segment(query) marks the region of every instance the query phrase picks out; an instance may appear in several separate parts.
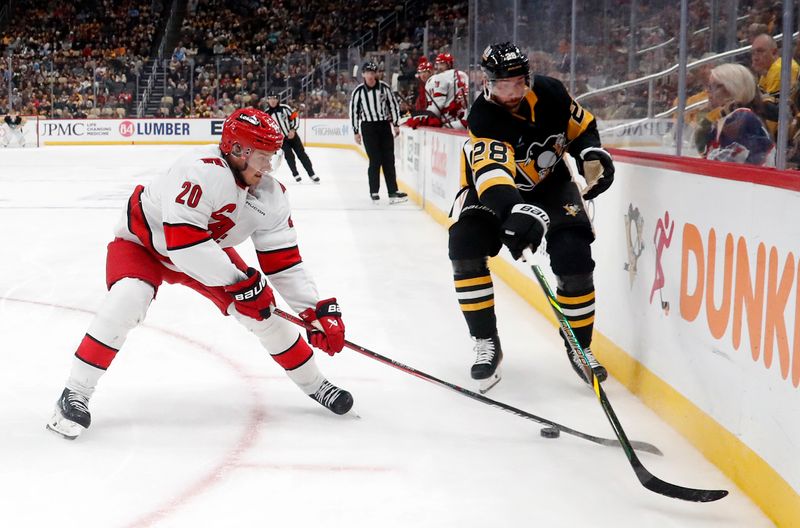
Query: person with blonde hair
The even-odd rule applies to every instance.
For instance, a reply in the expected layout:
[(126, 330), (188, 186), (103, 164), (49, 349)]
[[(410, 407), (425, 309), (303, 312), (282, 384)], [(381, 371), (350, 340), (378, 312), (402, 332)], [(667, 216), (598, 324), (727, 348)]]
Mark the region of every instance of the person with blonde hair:
[(712, 69), (709, 78), (709, 105), (711, 109), (706, 125), (699, 128), (695, 139), (698, 150), (706, 159), (758, 165), (774, 165), (774, 142), (757, 113), (761, 105), (761, 99), (753, 76), (747, 68), (738, 64), (723, 64)]

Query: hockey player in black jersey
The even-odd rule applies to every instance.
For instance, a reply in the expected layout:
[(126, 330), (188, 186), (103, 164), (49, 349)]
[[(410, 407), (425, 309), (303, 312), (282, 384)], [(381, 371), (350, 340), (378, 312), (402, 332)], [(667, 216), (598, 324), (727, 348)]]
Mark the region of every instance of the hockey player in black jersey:
[[(502, 245), (506, 245), (515, 259), (519, 259), (528, 246), (534, 251), (545, 238), (553, 272), (557, 278), (557, 298), (588, 357), (593, 371), (602, 382), (607, 376), (605, 368), (597, 362), (590, 350), (594, 317), (595, 291), (593, 281), (594, 264), (590, 246), (594, 239), (593, 228), (585, 210), (584, 200), (593, 199), (613, 183), (614, 167), (611, 156), (602, 148), (593, 115), (574, 101), (561, 82), (553, 78), (530, 74), (528, 58), (512, 43), (487, 46), (481, 58), (481, 65), (486, 77), (483, 94), (476, 99), (467, 118), (470, 139), (464, 145), (462, 159), (462, 190), (456, 200), (457, 220), (449, 231), (449, 249), (458, 300), (475, 343), (476, 360), (471, 370), (472, 378), (480, 381), (483, 393), (499, 381), (502, 350), (497, 332), (492, 281), (487, 264), (487, 257), (497, 255)], [(562, 156), (571, 154), (587, 184), (582, 197)], [(588, 383), (582, 364), (566, 345), (570, 363), (581, 378)]]

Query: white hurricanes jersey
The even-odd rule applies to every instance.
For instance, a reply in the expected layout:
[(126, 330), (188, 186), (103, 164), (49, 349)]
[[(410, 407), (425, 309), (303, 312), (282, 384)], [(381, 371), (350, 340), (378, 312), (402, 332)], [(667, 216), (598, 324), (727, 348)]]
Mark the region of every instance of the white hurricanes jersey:
[(442, 118), (442, 112), (450, 106), (454, 101), (458, 100), (462, 109), (464, 109), (469, 91), (468, 84), (468, 77), (465, 72), (453, 69), (451, 69), (431, 76), (426, 82), (425, 89), (427, 93), (428, 101), (428, 106), (427, 110), (438, 117)]
[(116, 228), (116, 236), (142, 244), (159, 258), (167, 267), (182, 272), (208, 286), (223, 286), (235, 283), (245, 278), (245, 274), (235, 266), (223, 249), (236, 246), (250, 238), (254, 244), (262, 271), (288, 304), (298, 313), (317, 304), (318, 296), (315, 284), (304, 268), (297, 245), (297, 239), (290, 215), (290, 208), (283, 186), (271, 176), (264, 176), (256, 189), (240, 186), (217, 146), (200, 147), (182, 157), (165, 173), (157, 175), (149, 185), (137, 188), (130, 200), (126, 211)]

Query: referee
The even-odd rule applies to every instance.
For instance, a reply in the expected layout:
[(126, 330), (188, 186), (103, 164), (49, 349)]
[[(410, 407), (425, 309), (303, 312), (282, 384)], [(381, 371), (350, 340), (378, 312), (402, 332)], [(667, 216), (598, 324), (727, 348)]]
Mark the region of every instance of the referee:
[(362, 68), (363, 83), (359, 84), (352, 93), (349, 112), (357, 144), (363, 144), (369, 159), (368, 176), (371, 200), (378, 204), (380, 184), (380, 171), (383, 167), (390, 203), (398, 203), (407, 201), (407, 194), (398, 190), (396, 176), (394, 154), (394, 137), (400, 132), (397, 126), (400, 116), (399, 105), (387, 83), (378, 80), (378, 66), (372, 62), (366, 62)]
[(308, 175), (308, 177), (315, 183), (319, 183), (320, 179), (315, 174), (311, 161), (306, 153), (302, 142), (296, 132), (299, 126), (298, 113), (286, 104), (279, 104), (278, 95), (274, 91), (270, 91), (267, 96), (267, 105), (266, 112), (272, 116), (278, 124), (285, 137), (282, 147), (287, 163), (296, 181), (301, 183), (301, 177), (297, 168), (295, 160), (295, 152)]

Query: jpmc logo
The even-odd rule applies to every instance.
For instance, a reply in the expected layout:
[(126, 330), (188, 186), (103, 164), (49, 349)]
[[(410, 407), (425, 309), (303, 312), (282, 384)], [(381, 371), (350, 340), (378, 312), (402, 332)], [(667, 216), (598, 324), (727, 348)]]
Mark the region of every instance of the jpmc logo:
[(125, 137), (129, 137), (133, 135), (135, 131), (135, 125), (132, 121), (126, 120), (120, 123), (119, 128), (119, 133)]
[(86, 133), (86, 127), (84, 123), (80, 122), (71, 123), (51, 122), (46, 122), (42, 128), (43, 136), (84, 136)]

